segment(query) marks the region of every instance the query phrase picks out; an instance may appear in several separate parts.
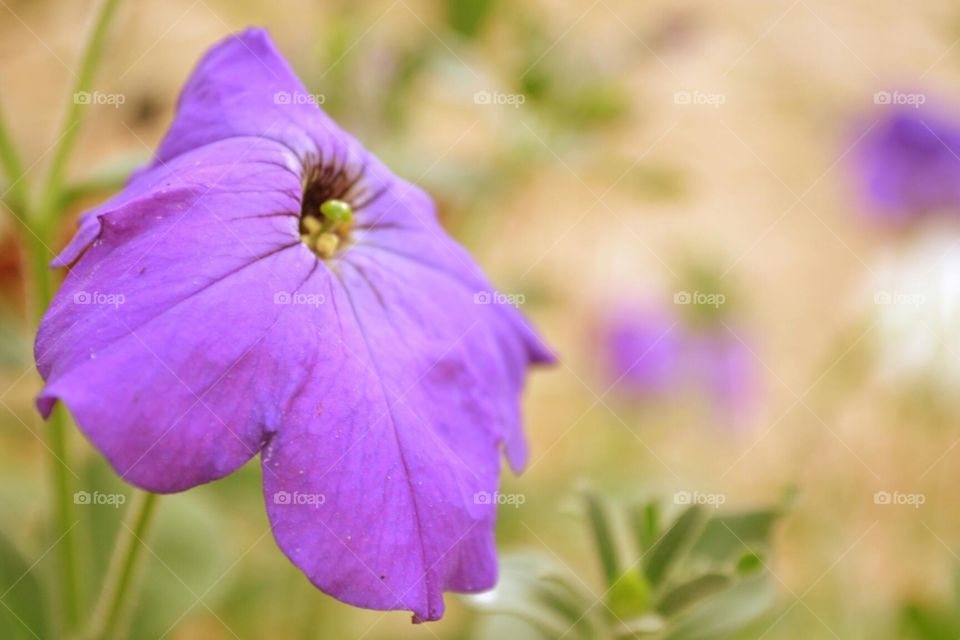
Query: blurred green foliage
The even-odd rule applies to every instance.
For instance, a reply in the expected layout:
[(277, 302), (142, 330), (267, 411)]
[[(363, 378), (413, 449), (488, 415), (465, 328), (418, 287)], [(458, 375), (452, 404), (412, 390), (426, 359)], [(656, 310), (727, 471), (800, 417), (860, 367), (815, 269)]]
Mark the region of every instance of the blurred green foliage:
[[(495, 638), (508, 627), (516, 638), (550, 638), (560, 636), (578, 638), (653, 638), (667, 640), (704, 640), (734, 637), (771, 612), (777, 597), (765, 559), (774, 525), (789, 510), (790, 495), (778, 506), (734, 513), (716, 512), (705, 504), (689, 504), (673, 517), (665, 520), (660, 501), (648, 501), (611, 512), (611, 506), (598, 495), (588, 491), (584, 497), (584, 521), (589, 530), (604, 583), (597, 590), (561, 560), (532, 553), (514, 554), (505, 560), (504, 575), (495, 592), (466, 598), (472, 605), (492, 616), (484, 623), (482, 637)], [(633, 541), (632, 561), (624, 562), (623, 539)], [(503, 616), (515, 618), (514, 622), (501, 621)]]
[(954, 588), (952, 600), (941, 602), (927, 602), (910, 599), (903, 603), (899, 612), (901, 637), (905, 640), (955, 640), (960, 637), (960, 569), (954, 569)]
[(446, 23), (452, 31), (468, 38), (473, 38), (477, 36), (488, 22), (498, 0), (444, 0)]
[(0, 583), (6, 587), (0, 596), (0, 627), (3, 631), (3, 637), (12, 640), (49, 637), (48, 617), (49, 613), (39, 575), (32, 571), (33, 563), (4, 536), (0, 535)]

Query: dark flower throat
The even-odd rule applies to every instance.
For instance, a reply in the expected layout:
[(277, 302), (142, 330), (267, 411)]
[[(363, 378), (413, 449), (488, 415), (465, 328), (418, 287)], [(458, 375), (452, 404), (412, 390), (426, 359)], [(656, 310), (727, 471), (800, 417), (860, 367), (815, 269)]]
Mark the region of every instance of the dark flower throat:
[(364, 166), (349, 168), (345, 159), (338, 159), (336, 155), (326, 159), (321, 155), (314, 161), (308, 163), (308, 169), (304, 178), (301, 202), (300, 227), (301, 239), (320, 259), (329, 259), (349, 244), (351, 228), (354, 224), (354, 214), (377, 199), (384, 191), (371, 194), (364, 180)]

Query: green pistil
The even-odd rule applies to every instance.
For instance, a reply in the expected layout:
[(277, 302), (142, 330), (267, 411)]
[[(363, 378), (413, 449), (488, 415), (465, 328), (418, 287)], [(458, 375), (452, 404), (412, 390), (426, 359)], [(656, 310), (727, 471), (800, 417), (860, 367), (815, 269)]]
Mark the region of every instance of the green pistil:
[(318, 256), (324, 259), (330, 258), (334, 254), (349, 230), (349, 226), (353, 219), (353, 210), (349, 203), (338, 199), (330, 199), (323, 202), (319, 207), (320, 219), (312, 216), (303, 218), (302, 225), (302, 239)]
[(328, 223), (332, 223), (334, 225), (352, 222), (353, 218), (353, 209), (347, 202), (337, 199), (331, 199), (324, 202), (320, 205), (320, 212)]

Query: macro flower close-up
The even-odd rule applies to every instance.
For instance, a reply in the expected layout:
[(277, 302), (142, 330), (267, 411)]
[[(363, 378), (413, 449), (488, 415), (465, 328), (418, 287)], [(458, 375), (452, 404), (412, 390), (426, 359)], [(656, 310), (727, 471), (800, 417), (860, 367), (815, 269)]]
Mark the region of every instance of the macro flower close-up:
[[(46, 416), (58, 399), (66, 404), (87, 436), (123, 479), (154, 493), (180, 491), (227, 475), (260, 453), (268, 513), (278, 545), (319, 588), (349, 603), (380, 609), (411, 609), (418, 620), (435, 620), (443, 614), (443, 590), (471, 592), (491, 587), (495, 579), (494, 504), (475, 504), (475, 493), (497, 491), (501, 451), (518, 472), (528, 458), (517, 404), (528, 366), (552, 358), (522, 317), (509, 305), (477, 305), (474, 298), (493, 290), (470, 257), (439, 228), (428, 196), (394, 175), (313, 105), (281, 99), (308, 95), (262, 30), (249, 30), (212, 48), (186, 83), (175, 120), (150, 166), (138, 172), (117, 196), (82, 217), (78, 234), (54, 264), (73, 267), (40, 326), (36, 347), (38, 368), (47, 383), (37, 402)], [(346, 213), (329, 215), (331, 203)]]
[(960, 395), (960, 9), (945, 0), (679, 3), (620, 0), (325, 0), (0, 0), (0, 640), (790, 640), (803, 639), (954, 640), (960, 637), (960, 523)]

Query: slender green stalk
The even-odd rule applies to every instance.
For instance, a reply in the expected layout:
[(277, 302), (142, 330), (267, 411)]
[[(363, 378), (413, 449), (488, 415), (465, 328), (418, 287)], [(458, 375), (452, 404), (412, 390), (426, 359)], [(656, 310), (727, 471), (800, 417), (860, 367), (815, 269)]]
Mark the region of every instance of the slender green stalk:
[(71, 522), (73, 511), (73, 495), (69, 469), (65, 461), (68, 456), (66, 448), (66, 435), (69, 418), (63, 405), (58, 405), (54, 409), (48, 421), (48, 445), (55, 460), (51, 461), (51, 478), (54, 500), (55, 523), (70, 523), (59, 532), (63, 537), (58, 547), (58, 554), (61, 571), (64, 625), (70, 628), (74, 628), (79, 618), (81, 608), (79, 598), (80, 591), (77, 564), (76, 536), (71, 533), (75, 522)]
[[(73, 490), (68, 463), (69, 455), (67, 448), (67, 427), (69, 419), (63, 406), (57, 405), (50, 417), (46, 428), (47, 444), (50, 455), (49, 467), (54, 535), (61, 538), (56, 550), (58, 561), (62, 624), (68, 630), (75, 629), (80, 616), (79, 587), (79, 577), (77, 567), (76, 537), (73, 533)], [(38, 324), (49, 303), (55, 290), (54, 275), (47, 265), (53, 256), (43, 238), (50, 235), (43, 226), (38, 226), (26, 231), (24, 236), (28, 242), (27, 249), (30, 258), (29, 271), (32, 283), (32, 313), (34, 324)]]
[(11, 208), (21, 212), (27, 203), (27, 196), (26, 185), (23, 181), (24, 173), (21, 160), (4, 119), (0, 112), (0, 163), (7, 175), (9, 182), (7, 200)]
[(54, 258), (53, 251), (49, 248), (47, 240), (50, 234), (44, 226), (31, 224), (29, 228), (25, 228), (22, 233), (29, 259), (28, 269), (31, 277), (32, 293), (31, 318), (35, 325), (38, 324), (51, 300), (55, 289), (53, 272), (49, 269), (49, 262)]
[[(56, 218), (60, 208), (65, 168), (75, 144), (83, 113), (83, 101), (76, 99), (77, 94), (89, 90), (104, 47), (106, 31), (120, 0), (102, 0), (91, 33), (84, 47), (76, 82), (67, 109), (63, 128), (55, 148), (47, 178), (43, 183), (36, 208), (31, 207), (24, 192), (14, 199), (29, 226), (25, 234), (29, 254), (33, 296), (34, 322), (38, 324), (54, 293), (53, 274), (48, 270)], [(55, 531), (64, 534), (58, 546), (58, 564), (63, 627), (68, 635), (77, 629), (80, 616), (78, 573), (75, 535), (71, 533), (73, 522), (73, 495), (67, 441), (67, 417), (62, 407), (57, 407), (51, 417), (47, 430), (50, 453), (53, 526)], [(7, 142), (0, 142), (0, 146), (7, 146), (3, 160), (11, 174), (18, 171), (19, 161), (6, 134), (0, 133)], [(21, 185), (15, 182), (15, 189)]]
[(70, 100), (59, 138), (41, 195), (41, 203), (36, 215), (42, 220), (54, 215), (56, 207), (59, 202), (67, 163), (76, 141), (84, 111), (85, 101), (77, 99), (80, 94), (89, 93), (96, 69), (101, 59), (106, 37), (106, 32), (120, 0), (102, 0), (100, 4), (98, 14), (86, 45), (83, 50), (78, 74), (70, 96)]
[(120, 634), (134, 602), (135, 584), (142, 558), (142, 554), (154, 515), (157, 495), (149, 492), (136, 491), (118, 535), (119, 540), (115, 546), (88, 632), (84, 637), (88, 640), (111, 640)]

